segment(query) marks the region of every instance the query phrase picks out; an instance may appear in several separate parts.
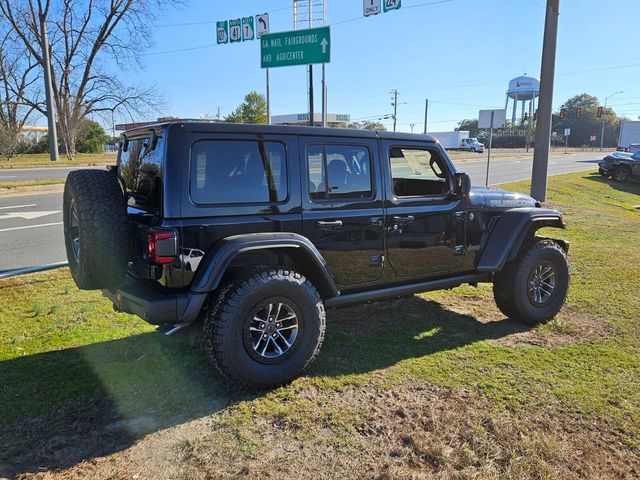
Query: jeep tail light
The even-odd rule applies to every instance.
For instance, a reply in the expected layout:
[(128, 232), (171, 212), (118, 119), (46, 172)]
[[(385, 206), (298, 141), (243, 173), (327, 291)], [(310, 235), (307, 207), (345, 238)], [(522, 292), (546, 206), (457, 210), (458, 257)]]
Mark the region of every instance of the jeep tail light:
[(175, 262), (177, 255), (177, 235), (175, 231), (171, 230), (166, 230), (152, 229), (147, 232), (147, 249), (149, 262), (153, 264), (169, 264)]

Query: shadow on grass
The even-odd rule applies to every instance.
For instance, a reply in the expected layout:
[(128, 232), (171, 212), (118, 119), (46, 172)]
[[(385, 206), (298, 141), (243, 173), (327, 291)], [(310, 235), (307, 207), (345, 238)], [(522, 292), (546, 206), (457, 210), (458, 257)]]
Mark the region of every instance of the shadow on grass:
[[(153, 332), (67, 350), (39, 354), (0, 362), (0, 477), (27, 472), (67, 467), (89, 458), (105, 455), (125, 449), (146, 434), (218, 412), (230, 403), (255, 398), (265, 392), (243, 390), (224, 380), (211, 365), (200, 347), (194, 345), (194, 332), (168, 338)], [(439, 304), (415, 296), (329, 312), (327, 334), (321, 356), (308, 374), (319, 376), (334, 376), (370, 372), (388, 367), (406, 359), (419, 357), (526, 330), (525, 326), (505, 320), (482, 323), (473, 318), (443, 309)]]
[(629, 178), (625, 183), (620, 183), (606, 177), (604, 177), (596, 173), (591, 173), (593, 174), (586, 175), (582, 178), (600, 183), (609, 185), (612, 188), (622, 192), (635, 194), (640, 196), (640, 178)]

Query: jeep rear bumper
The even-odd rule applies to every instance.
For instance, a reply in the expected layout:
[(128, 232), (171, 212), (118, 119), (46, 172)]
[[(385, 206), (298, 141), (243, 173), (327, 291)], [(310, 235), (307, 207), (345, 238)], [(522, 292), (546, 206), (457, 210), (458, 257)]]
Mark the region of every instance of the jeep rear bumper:
[(164, 294), (153, 289), (139, 286), (125, 285), (120, 287), (115, 291), (103, 290), (103, 295), (111, 300), (116, 311), (134, 314), (153, 325), (178, 324), (190, 324), (196, 320), (206, 300), (206, 294), (189, 292), (176, 294)]

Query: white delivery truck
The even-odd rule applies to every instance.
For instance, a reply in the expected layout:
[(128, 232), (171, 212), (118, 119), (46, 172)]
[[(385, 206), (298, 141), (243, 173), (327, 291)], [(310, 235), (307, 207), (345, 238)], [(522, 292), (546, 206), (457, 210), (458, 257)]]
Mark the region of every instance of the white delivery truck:
[(484, 153), (484, 145), (475, 138), (469, 138), (469, 131), (454, 131), (450, 132), (428, 132), (428, 134), (438, 140), (445, 150), (460, 150), (480, 153)]
[(640, 121), (624, 121), (621, 128), (618, 145), (618, 149), (632, 152), (637, 151), (640, 145)]

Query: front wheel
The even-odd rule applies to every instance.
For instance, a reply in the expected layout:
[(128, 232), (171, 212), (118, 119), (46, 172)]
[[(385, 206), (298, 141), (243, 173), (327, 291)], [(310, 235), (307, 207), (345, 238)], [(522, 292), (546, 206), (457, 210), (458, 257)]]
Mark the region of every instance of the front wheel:
[(325, 328), (325, 315), (324, 306), (316, 289), (305, 277), (295, 272), (284, 270), (272, 270), (258, 273), (232, 283), (222, 290), (204, 320), (204, 338), (206, 350), (216, 366), (224, 375), (235, 382), (262, 387), (271, 387), (287, 383), (299, 376), (318, 354), (324, 338)]
[(614, 172), (612, 178), (617, 182), (621, 183), (625, 182), (628, 178), (629, 177), (629, 173), (627, 169), (623, 167), (618, 167)]
[(532, 325), (546, 322), (553, 318), (559, 311), (564, 303), (568, 289), (570, 276), (567, 256), (563, 249), (555, 242), (545, 239), (537, 239), (532, 243), (523, 247), (517, 258), (507, 264), (503, 270), (495, 274), (493, 290), (496, 303), (501, 312), (511, 319)]

